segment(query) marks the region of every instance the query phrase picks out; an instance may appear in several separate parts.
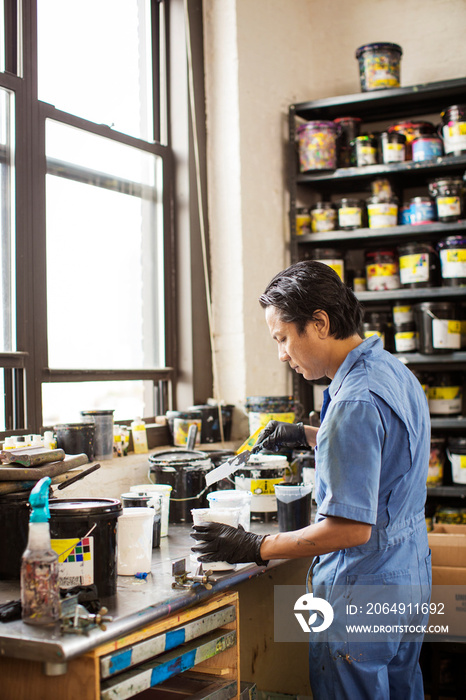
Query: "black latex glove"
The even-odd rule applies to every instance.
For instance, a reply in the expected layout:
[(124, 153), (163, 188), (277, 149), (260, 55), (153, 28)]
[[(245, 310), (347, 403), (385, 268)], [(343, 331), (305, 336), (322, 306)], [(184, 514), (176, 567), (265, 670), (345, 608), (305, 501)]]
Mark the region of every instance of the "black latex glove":
[(271, 420), (265, 427), (259, 435), (256, 443), (251, 450), (253, 454), (262, 450), (266, 450), (278, 452), (283, 448), (290, 448), (309, 447), (305, 434), (303, 423), (290, 423)]
[(191, 535), (194, 539), (202, 542), (190, 550), (203, 556), (198, 556), (198, 561), (204, 563), (220, 561), (225, 561), (232, 564), (254, 562), (258, 565), (267, 565), (268, 561), (261, 560), (260, 551), (261, 544), (266, 535), (259, 535), (245, 531), (241, 524), (237, 529), (226, 524), (211, 522), (204, 525), (194, 526)]

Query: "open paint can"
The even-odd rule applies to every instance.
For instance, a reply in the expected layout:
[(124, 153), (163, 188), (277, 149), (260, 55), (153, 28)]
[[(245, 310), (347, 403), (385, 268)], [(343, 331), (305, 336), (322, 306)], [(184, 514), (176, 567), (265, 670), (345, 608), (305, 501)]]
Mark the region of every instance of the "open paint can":
[(235, 486), (237, 490), (252, 492), (251, 507), (251, 513), (268, 513), (277, 511), (277, 501), (275, 493), (275, 486), (283, 482), (286, 475), (291, 473), (287, 458), (281, 455), (275, 455), (257, 454), (250, 457), (247, 463), (238, 469), (235, 474)]

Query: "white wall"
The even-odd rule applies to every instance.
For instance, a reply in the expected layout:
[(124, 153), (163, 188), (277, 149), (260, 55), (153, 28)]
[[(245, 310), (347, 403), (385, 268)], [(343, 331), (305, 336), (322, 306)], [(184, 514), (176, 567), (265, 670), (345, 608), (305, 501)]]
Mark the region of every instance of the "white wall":
[(270, 337), (257, 299), (273, 275), (288, 264), (288, 240), (286, 168), (287, 109), (290, 103), (361, 91), (355, 51), (358, 46), (376, 41), (391, 41), (402, 45), (402, 86), (459, 77), (466, 75), (466, 4), (464, 0), (293, 0), (204, 0), (206, 98), (208, 145), (209, 209), (215, 337), (220, 397), (237, 405), (249, 395), (283, 395), (291, 391), (291, 380), (288, 370), (278, 362), (276, 349)]

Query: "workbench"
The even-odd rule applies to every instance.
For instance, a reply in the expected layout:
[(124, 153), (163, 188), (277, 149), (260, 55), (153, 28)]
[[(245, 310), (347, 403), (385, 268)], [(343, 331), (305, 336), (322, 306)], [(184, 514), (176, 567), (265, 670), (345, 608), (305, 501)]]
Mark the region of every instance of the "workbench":
[[(249, 564), (237, 565), (235, 570), (214, 574), (210, 591), (200, 583), (189, 589), (173, 589), (172, 563), (185, 557), (188, 570), (190, 549), (193, 541), (189, 536), (190, 525), (170, 525), (169, 537), (162, 538), (160, 548), (153, 551), (152, 569), (146, 579), (118, 576), (117, 595), (102, 600), (112, 619), (103, 630), (95, 626), (85, 634), (63, 634), (58, 626), (51, 628), (34, 627), (19, 621), (0, 624), (0, 676), (2, 680), (1, 697), (18, 699), (42, 700), (46, 697), (55, 700), (88, 700), (135, 697), (142, 691), (151, 694), (148, 688), (175, 681), (180, 671), (195, 670), (198, 678), (210, 684), (209, 697), (227, 698), (239, 696), (240, 662), (238, 590), (242, 583), (259, 577), (267, 571), (270, 586), (270, 571), (284, 563), (280, 561), (271, 562), (267, 568)], [(19, 582), (1, 581), (0, 586), (0, 603), (19, 598)], [(270, 532), (278, 528), (276, 523), (254, 523), (254, 532)]]

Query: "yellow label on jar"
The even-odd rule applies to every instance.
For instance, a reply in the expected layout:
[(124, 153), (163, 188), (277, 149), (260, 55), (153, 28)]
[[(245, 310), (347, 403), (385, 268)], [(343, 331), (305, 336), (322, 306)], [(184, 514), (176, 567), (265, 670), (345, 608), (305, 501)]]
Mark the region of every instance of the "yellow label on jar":
[(395, 338), (398, 340), (405, 340), (412, 339), (416, 337), (416, 332), (414, 331), (409, 331), (405, 332), (399, 332), (395, 334)]
[(274, 485), (275, 485), (283, 482), (283, 478), (276, 478), (274, 479), (251, 479), (250, 488), (253, 495), (275, 495)]
[(373, 264), (366, 266), (367, 277), (378, 276), (392, 276), (397, 274), (398, 268), (396, 264), (392, 263), (387, 263), (383, 264)]
[(367, 338), (374, 336), (378, 336), (379, 338), (383, 338), (383, 333), (382, 333), (379, 331), (374, 330), (372, 331), (369, 330), (364, 332), (364, 337)]
[(461, 332), (461, 322), (457, 320), (448, 320), (447, 332), (450, 334), (460, 334)]
[(457, 386), (450, 387), (429, 387), (428, 393), (429, 399), (434, 400), (450, 400), (458, 398), (461, 396), (461, 387)]
[(400, 256), (399, 261), (400, 269), (411, 269), (415, 270), (421, 266), (427, 263), (426, 255), (421, 254), (412, 254), (410, 255)]
[(445, 250), (446, 256), (446, 262), (466, 262), (466, 249), (457, 249), (453, 250)]
[(459, 204), (459, 200), (460, 201), (458, 196), (441, 196), (437, 197), (437, 206), (441, 206), (448, 205), (450, 206)]
[(448, 128), (449, 135), (450, 137), (457, 136), (462, 136), (466, 135), (466, 122), (459, 122), (452, 125), (449, 125)]
[(466, 455), (460, 455), (460, 459), (459, 461), (461, 470), (462, 469), (466, 469)]
[(401, 314), (402, 313), (407, 313), (411, 312), (412, 307), (410, 306), (394, 306), (393, 308), (393, 312)]

